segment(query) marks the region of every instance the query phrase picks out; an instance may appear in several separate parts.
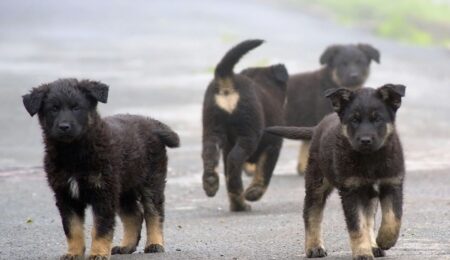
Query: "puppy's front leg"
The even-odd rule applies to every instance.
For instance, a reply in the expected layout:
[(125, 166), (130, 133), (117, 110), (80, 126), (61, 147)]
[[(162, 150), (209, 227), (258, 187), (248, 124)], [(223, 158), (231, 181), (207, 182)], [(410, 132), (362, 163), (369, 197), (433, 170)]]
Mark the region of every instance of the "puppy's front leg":
[(92, 231), (92, 242), (90, 255), (88, 259), (91, 260), (105, 260), (110, 258), (113, 237), (115, 221), (115, 205), (116, 200), (113, 194), (110, 194), (107, 190), (99, 189), (95, 191), (93, 198), (92, 206), (94, 218), (94, 225)]
[(380, 248), (386, 250), (394, 246), (398, 238), (401, 224), (402, 212), (403, 190), (403, 184), (392, 185), (384, 184), (386, 185), (381, 185), (379, 190), (380, 194), (380, 201), (382, 212), (382, 220), (380, 228), (377, 237), (376, 242)]
[(84, 235), (84, 217), (85, 205), (76, 201), (72, 199), (66, 194), (56, 193), (56, 204), (60, 213), (62, 220), (63, 228), (66, 236), (68, 248), (67, 253), (59, 258), (62, 260), (73, 260), (84, 259), (85, 246)]
[(370, 227), (371, 227), (371, 223), (367, 223), (367, 213), (373, 211), (370, 201), (370, 197), (367, 191), (370, 188), (362, 187), (361, 188), (349, 190), (340, 190), (339, 194), (340, 194), (348, 230), (350, 237), (351, 246), (353, 258), (355, 260), (366, 260), (375, 259), (372, 250)]

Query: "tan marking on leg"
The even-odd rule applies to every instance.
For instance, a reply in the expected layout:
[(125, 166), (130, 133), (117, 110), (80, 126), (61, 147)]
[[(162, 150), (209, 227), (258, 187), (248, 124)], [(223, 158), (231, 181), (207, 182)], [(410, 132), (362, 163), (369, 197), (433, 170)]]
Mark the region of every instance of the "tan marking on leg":
[(153, 244), (157, 244), (162, 246), (164, 245), (163, 230), (162, 224), (159, 216), (151, 216), (146, 218), (147, 238), (146, 247), (149, 246)]
[(396, 217), (392, 209), (392, 204), (389, 199), (385, 199), (385, 200), (381, 202), (382, 214), (382, 220), (380, 228), (378, 232), (378, 235), (376, 240), (379, 247), (383, 249), (388, 249), (393, 246), (396, 242), (398, 238), (401, 225), (401, 221)]
[(244, 171), (245, 171), (247, 175), (254, 175), (256, 171), (256, 164), (252, 163), (244, 163), (244, 167), (243, 165)]
[(251, 185), (254, 186), (258, 185), (259, 186), (264, 186), (264, 168), (267, 158), (267, 154), (265, 153), (263, 153), (260, 157), (255, 167), (255, 174), (253, 178), (252, 183)]
[(108, 234), (102, 237), (97, 236), (96, 228), (94, 224), (94, 226), (91, 232), (92, 240), (91, 247), (90, 256), (105, 256), (109, 257), (111, 254), (112, 242), (113, 238), (113, 234)]
[(370, 201), (369, 210), (366, 214), (366, 219), (367, 227), (369, 232), (370, 242), (372, 247), (378, 247), (376, 243), (375, 230), (375, 218), (378, 205), (378, 198), (374, 198)]
[(298, 169), (297, 169), (299, 174), (303, 175), (305, 174), (308, 163), (309, 156), (310, 142), (308, 141), (303, 141), (300, 147), (300, 149), (298, 161)]
[(365, 255), (366, 256), (371, 256), (373, 257), (371, 241), (370, 240), (370, 233), (368, 228), (370, 224), (367, 221), (366, 217), (363, 212), (363, 211), (360, 207), (358, 210), (359, 226), (357, 231), (353, 231), (349, 232), (352, 252), (353, 257)]
[(73, 216), (69, 221), (69, 237), (67, 237), (67, 239), (68, 249), (67, 254), (72, 255), (84, 255), (85, 248), (84, 233), (84, 224), (82, 219), (81, 219), (77, 216)]
[(309, 249), (320, 247), (324, 248), (323, 244), (322, 235), (321, 223), (323, 218), (323, 209), (319, 209), (321, 210), (314, 210), (309, 214), (308, 219), (308, 228), (305, 229), (305, 252)]
[(139, 235), (140, 235), (141, 228), (142, 222), (142, 215), (128, 215), (120, 214), (120, 217), (123, 224), (124, 230), (124, 235), (121, 244), (122, 247), (133, 247), (137, 245)]

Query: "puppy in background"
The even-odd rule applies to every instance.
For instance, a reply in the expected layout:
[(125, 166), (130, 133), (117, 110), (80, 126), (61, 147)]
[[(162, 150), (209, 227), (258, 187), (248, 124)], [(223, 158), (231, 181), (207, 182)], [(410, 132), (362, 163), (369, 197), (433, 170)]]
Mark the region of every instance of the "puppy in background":
[[(324, 91), (335, 88), (343, 87), (351, 89), (356, 89), (361, 87), (365, 82), (369, 75), (371, 61), (380, 62), (380, 52), (369, 44), (360, 44), (352, 45), (333, 45), (328, 47), (320, 57), (320, 64), (325, 66), (316, 71), (292, 75), (288, 81), (287, 98), (285, 109), (286, 126), (314, 126), (318, 124), (323, 117), (333, 111), (331, 105), (323, 96)], [(309, 141), (303, 141), (299, 153), (297, 168), (297, 172), (302, 176), (306, 168), (308, 157), (309, 145)]]
[[(251, 206), (244, 201), (255, 201), (261, 198), (269, 185), (282, 143), (282, 138), (264, 133), (264, 128), (268, 126), (283, 124), (282, 113), (288, 75), (286, 68), (282, 64), (258, 68), (248, 68), (238, 74), (233, 73), (233, 68), (244, 54), (262, 44), (263, 40), (247, 40), (234, 47), (224, 56), (215, 69), (215, 76), (206, 91), (203, 106), (203, 149), (202, 154), (204, 171), (203, 176), (203, 187), (207, 195), (211, 197), (215, 195), (219, 187), (218, 165), (221, 151), (223, 156), (225, 176), (231, 211), (249, 211)], [(256, 164), (253, 180), (244, 193), (241, 175), (244, 163)]]
[[(97, 102), (107, 103), (109, 87), (102, 83), (88, 80), (62, 79), (32, 89), (30, 93), (23, 96), (24, 106), (31, 116), (38, 114), (39, 120), (43, 133), (45, 148), (44, 166), (48, 182), (54, 193), (68, 245), (67, 253), (60, 259), (84, 259), (85, 246), (84, 237), (84, 226), (85, 210), (88, 204), (92, 206), (94, 220), (91, 249), (89, 259), (109, 259), (111, 254), (130, 254), (135, 251), (140, 239), (142, 222), (145, 218), (147, 233), (145, 253), (164, 252), (163, 226), (164, 218), (164, 195), (167, 167), (166, 147), (179, 147), (179, 136), (168, 127), (157, 120), (135, 115), (117, 115), (101, 119), (97, 111)], [(119, 214), (124, 227), (124, 235), (121, 245), (111, 248), (115, 223), (115, 212)]]
[[(338, 191), (341, 199), (350, 238), (352, 253), (355, 260), (371, 259), (385, 255), (384, 251), (394, 246), (398, 238), (402, 219), (403, 185), (405, 170), (402, 147), (395, 126), (396, 112), (401, 104), (401, 100), (405, 93), (405, 86), (388, 84), (377, 89), (365, 88), (354, 90), (343, 88), (327, 90), (326, 95), (331, 101), (335, 113), (328, 115), (315, 127), (273, 127), (266, 129), (270, 133), (292, 139), (311, 140), (310, 155), (305, 177), (306, 196), (304, 200), (305, 250), (307, 257), (323, 257), (327, 255), (321, 235), (321, 225), (325, 203), (328, 196), (335, 187)], [(375, 216), (379, 202), (381, 203), (382, 221), (376, 239), (374, 231)]]

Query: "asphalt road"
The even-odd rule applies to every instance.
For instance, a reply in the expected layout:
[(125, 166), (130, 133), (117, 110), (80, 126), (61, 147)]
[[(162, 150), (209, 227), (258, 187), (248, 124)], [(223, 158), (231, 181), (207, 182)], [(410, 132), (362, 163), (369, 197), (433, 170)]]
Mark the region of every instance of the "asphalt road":
[[(388, 259), (450, 259), (450, 101), (449, 51), (437, 48), (414, 47), (376, 38), (365, 32), (347, 29), (307, 14), (299, 8), (269, 1), (132, 1), (63, 2), (59, 1), (21, 1), (5, 0), (0, 3), (0, 259), (55, 259), (65, 251), (65, 240), (53, 198), (40, 167), (43, 154), (37, 118), (30, 118), (22, 106), (20, 96), (38, 84), (63, 77), (75, 77), (101, 80), (111, 86), (109, 103), (99, 108), (103, 115), (125, 112), (149, 115), (166, 122), (179, 132), (182, 139), (182, 148), (170, 151), (170, 170), (168, 175), (165, 234), (167, 253), (151, 256), (157, 259), (300, 259), (304, 257), (301, 211), (304, 193), (303, 180), (294, 173), (298, 143), (286, 142), (270, 188), (262, 200), (252, 204), (252, 213), (230, 213), (223, 185), (215, 199), (206, 198), (201, 188), (200, 134), (201, 102), (213, 68), (226, 50), (239, 41), (249, 38), (261, 38), (268, 41), (244, 59), (238, 67), (285, 62), (290, 72), (317, 69), (319, 55), (328, 44), (344, 42), (370, 42), (382, 52), (381, 65), (374, 65), (368, 86), (378, 86), (387, 82), (402, 83), (407, 86), (407, 95), (399, 112), (397, 125), (405, 148), (407, 173), (402, 234), (396, 246), (388, 252)], [(329, 201), (324, 220), (324, 238), (330, 259), (349, 259), (351, 254), (338, 196), (334, 194)], [(114, 259), (145, 259), (141, 242), (139, 253)], [(114, 241), (119, 242), (122, 231), (119, 224)]]

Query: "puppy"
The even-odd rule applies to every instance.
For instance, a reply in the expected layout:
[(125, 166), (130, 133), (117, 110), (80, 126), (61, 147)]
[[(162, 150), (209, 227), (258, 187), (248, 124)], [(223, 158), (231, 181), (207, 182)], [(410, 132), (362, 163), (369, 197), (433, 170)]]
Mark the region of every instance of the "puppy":
[[(226, 181), (231, 211), (247, 211), (251, 208), (244, 200), (255, 201), (262, 197), (268, 186), (277, 161), (282, 143), (282, 138), (264, 133), (264, 127), (269, 126), (283, 124), (282, 111), (288, 75), (286, 68), (282, 64), (266, 67), (247, 69), (238, 74), (233, 74), (233, 67), (245, 53), (262, 44), (263, 40), (249, 40), (241, 43), (230, 50), (217, 65), (214, 78), (207, 88), (204, 98), (203, 109), (203, 149), (202, 154), (204, 171), (203, 176), (203, 187), (207, 195), (211, 197), (215, 195), (219, 187), (219, 181), (218, 168), (220, 153), (222, 151)], [(256, 168), (252, 183), (244, 193), (241, 175), (244, 163), (256, 164)]]
[[(405, 171), (402, 147), (395, 129), (395, 116), (405, 92), (405, 86), (388, 84), (377, 89), (365, 88), (353, 90), (343, 88), (327, 90), (326, 96), (330, 99), (335, 113), (327, 116), (315, 127), (274, 127), (266, 130), (270, 133), (294, 139), (312, 140), (309, 159), (305, 177), (306, 196), (304, 200), (305, 248), (307, 257), (325, 257), (326, 253), (321, 236), (321, 223), (326, 200), (333, 188), (337, 189), (341, 198), (352, 249), (353, 259), (369, 259), (385, 255), (384, 251), (394, 246), (399, 236), (402, 215), (403, 183)], [(379, 201), (381, 203), (382, 221), (376, 239), (374, 233), (375, 216)]]
[[(143, 219), (145, 219), (147, 231), (146, 253), (163, 252), (164, 192), (167, 167), (166, 147), (177, 147), (179, 143), (178, 135), (168, 127), (157, 120), (135, 115), (117, 115), (101, 119), (96, 108), (98, 102), (107, 103), (108, 86), (96, 81), (69, 79), (62, 79), (32, 89), (30, 93), (23, 96), (24, 106), (31, 116), (38, 114), (45, 146), (45, 153), (44, 165), (49, 185), (54, 192), (57, 207), (61, 216), (63, 228), (67, 239), (68, 251), (60, 259), (83, 259), (85, 250), (84, 233), (84, 218), (87, 205), (92, 205), (94, 220), (91, 249), (89, 259), (108, 259), (111, 254), (129, 254), (135, 251), (139, 241)], [(124, 227), (124, 235), (121, 245), (111, 248), (115, 223), (115, 212), (119, 214)]]
[[(318, 71), (296, 74), (291, 76), (288, 83), (287, 98), (285, 110), (286, 124), (290, 126), (312, 126), (317, 125), (324, 116), (332, 112), (332, 107), (323, 96), (323, 92), (328, 89), (343, 87), (353, 89), (360, 88), (365, 82), (369, 74), (371, 60), (379, 63), (380, 59), (379, 51), (370, 45), (366, 44), (358, 44), (356, 45), (332, 45), (326, 49), (320, 58), (320, 64), (325, 66)], [(309, 141), (304, 141), (301, 145), (297, 167), (297, 172), (302, 176), (306, 168), (309, 146)]]

